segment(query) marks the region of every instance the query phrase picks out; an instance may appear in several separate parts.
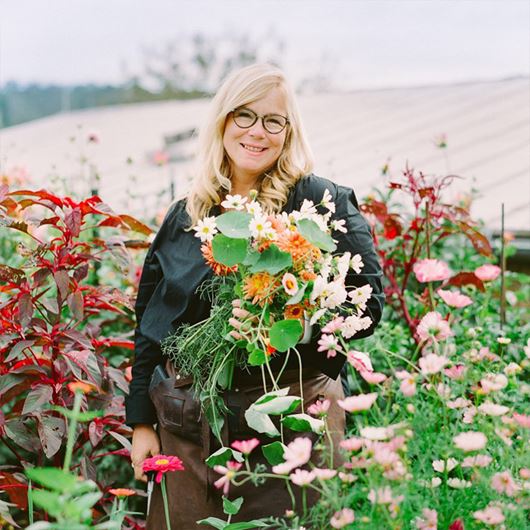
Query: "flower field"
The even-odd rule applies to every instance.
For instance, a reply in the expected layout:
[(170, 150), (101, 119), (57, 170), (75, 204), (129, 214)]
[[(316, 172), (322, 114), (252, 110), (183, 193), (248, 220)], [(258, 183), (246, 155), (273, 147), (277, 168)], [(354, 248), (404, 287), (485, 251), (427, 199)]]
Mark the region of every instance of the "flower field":
[[(288, 444), (264, 443), (256, 438), (240, 440), (207, 459), (225, 502), (226, 521), (212, 517), (201, 522), (205, 528), (356, 529), (530, 529), (530, 378), (530, 283), (527, 275), (506, 271), (502, 259), (512, 252), (508, 235), (500, 248), (494, 248), (468, 213), (468, 205), (448, 202), (451, 178), (431, 178), (407, 169), (402, 176), (364, 200), (361, 208), (373, 231), (376, 248), (384, 271), (386, 302), (384, 317), (371, 337), (343, 343), (344, 320), (338, 317), (324, 326), (318, 346), (330, 356), (343, 355), (347, 358), (347, 380), (351, 395), (337, 403), (347, 414), (347, 435), (339, 443), (342, 461), (334, 466), (327, 423), (330, 402), (318, 401), (306, 409), (308, 431)], [(79, 201), (50, 192), (12, 189), (0, 186), (0, 359), (0, 515), (3, 527), (39, 529), (144, 528), (146, 502), (144, 489), (134, 482), (129, 460), (131, 429), (124, 425), (124, 400), (130, 378), (134, 300), (141, 262), (151, 228), (130, 216), (115, 214), (97, 196)], [(286, 481), (300, 500), (282, 517), (243, 522), (236, 519), (244, 500), (231, 494), (242, 482)], [(165, 473), (186, 471), (177, 455), (159, 455), (145, 466), (163, 485)], [(269, 467), (251, 465), (253, 453), (264, 451)], [(260, 302), (259, 284), (246, 284), (244, 293)], [(285, 275), (283, 289), (294, 297), (296, 278)], [(281, 394), (268, 397), (268, 410), (280, 410)], [(311, 507), (305, 500), (313, 490), (319, 493), (319, 501)], [(205, 259), (213, 259), (212, 250), (204, 247)]]

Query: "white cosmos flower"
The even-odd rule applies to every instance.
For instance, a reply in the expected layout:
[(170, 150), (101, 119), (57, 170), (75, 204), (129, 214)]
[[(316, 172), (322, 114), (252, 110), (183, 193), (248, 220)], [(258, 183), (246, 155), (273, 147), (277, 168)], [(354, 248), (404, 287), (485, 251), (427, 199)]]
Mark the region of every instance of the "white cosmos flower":
[(247, 197), (243, 197), (239, 194), (233, 195), (227, 194), (226, 198), (221, 204), (225, 209), (229, 209), (242, 210), (246, 201), (247, 201)]
[(349, 339), (359, 331), (366, 329), (371, 325), (372, 321), (370, 317), (360, 317), (356, 315), (351, 315), (345, 319), (341, 327), (341, 333), (345, 339)]
[(330, 212), (335, 213), (335, 203), (331, 201), (332, 197), (328, 189), (326, 188), (322, 199), (321, 204), (330, 211)]
[(323, 278), (327, 281), (327, 277), (328, 278), (331, 271), (332, 259), (334, 258), (330, 255), (327, 255), (322, 262), (321, 266), (320, 275)]
[(310, 218), (312, 215), (317, 214), (317, 210), (312, 200), (305, 199), (304, 200), (299, 211), (301, 219), (302, 218)]
[(325, 308), (333, 309), (342, 304), (346, 301), (347, 296), (347, 292), (342, 282), (332, 281), (327, 284), (327, 288), (326, 292), (325, 297), (321, 302), (321, 307), (327, 307)]
[(332, 230), (339, 231), (343, 233), (347, 233), (347, 229), (345, 226), (346, 222), (343, 218), (338, 220), (334, 220), (331, 222), (331, 226)]
[(261, 205), (257, 201), (253, 200), (244, 205), (248, 213), (252, 214), (254, 217), (263, 215), (263, 213)]
[(256, 215), (250, 222), (249, 226), (252, 236), (256, 238), (260, 238), (264, 236), (264, 232), (272, 228), (271, 222), (267, 220), (265, 216), (260, 215)]
[(361, 270), (364, 266), (361, 255), (357, 254), (352, 257), (350, 266), (352, 269), (356, 274), (360, 274)]
[(311, 302), (314, 302), (316, 299), (327, 295), (327, 287), (328, 283), (326, 279), (320, 275), (314, 280), (312, 292), (310, 298)]
[(201, 220), (199, 220), (197, 225), (193, 228), (196, 232), (195, 237), (201, 238), (201, 242), (211, 241), (217, 232), (215, 217), (206, 217)]
[(355, 289), (349, 292), (348, 296), (357, 307), (363, 312), (366, 308), (367, 302), (370, 298), (373, 290), (369, 283), (363, 286)]
[(338, 258), (337, 261), (338, 277), (343, 280), (344, 280), (345, 277), (349, 269), (351, 253), (350, 252), (346, 252)]

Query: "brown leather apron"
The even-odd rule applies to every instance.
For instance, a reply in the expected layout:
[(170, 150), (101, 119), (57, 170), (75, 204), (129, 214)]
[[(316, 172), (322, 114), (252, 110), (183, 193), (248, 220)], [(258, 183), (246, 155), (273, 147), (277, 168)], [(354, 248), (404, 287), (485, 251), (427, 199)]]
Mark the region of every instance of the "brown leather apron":
[[(165, 429), (159, 424), (156, 428), (161, 441), (161, 454), (175, 455), (183, 460), (185, 471), (166, 473), (166, 481), (172, 530), (189, 530), (206, 527), (196, 524), (197, 520), (212, 516), (227, 520), (222, 508), (222, 491), (215, 488), (212, 483), (222, 476), (206, 466), (203, 459), (221, 446), (210, 432), (205, 444), (200, 445)], [(292, 507), (291, 499), (283, 479), (268, 479), (263, 485), (255, 486), (250, 482), (238, 487), (231, 485), (228, 496), (231, 500), (243, 495), (244, 500), (240, 513), (232, 518), (231, 522), (243, 521), (270, 516), (281, 516)], [(328, 421), (334, 445), (334, 461), (336, 465), (343, 461), (338, 449), (338, 444), (344, 435), (345, 423), (345, 413), (336, 403), (337, 399), (344, 399), (340, 377), (334, 381), (319, 371), (304, 369), (302, 386), (305, 408), (319, 399), (326, 398), (331, 400)], [(234, 437), (232, 432), (240, 422), (244, 422), (244, 410), (264, 393), (260, 379), (239, 373), (234, 379), (234, 390), (242, 396), (237, 400), (237, 408), (242, 409), (231, 420), (226, 422), (223, 431), (223, 441), (226, 446), (236, 439), (258, 438), (264, 445), (274, 440), (254, 432), (245, 437)], [(146, 530), (167, 530), (160, 486), (155, 484), (148, 513)], [(280, 387), (290, 386), (289, 394), (300, 395), (298, 370), (285, 371), (279, 382)], [(250, 465), (252, 469), (260, 462), (270, 468), (258, 446), (250, 456)], [(316, 435), (309, 433), (298, 433), (284, 430), (286, 445), (296, 437), (305, 436), (316, 440)], [(307, 497), (308, 507), (317, 501), (317, 494), (309, 487)], [(296, 508), (301, 509), (301, 489), (293, 484), (296, 500)], [(328, 463), (320, 462), (320, 454), (314, 450), (312, 463), (328, 468)], [(169, 361), (166, 366), (168, 373), (175, 374)]]

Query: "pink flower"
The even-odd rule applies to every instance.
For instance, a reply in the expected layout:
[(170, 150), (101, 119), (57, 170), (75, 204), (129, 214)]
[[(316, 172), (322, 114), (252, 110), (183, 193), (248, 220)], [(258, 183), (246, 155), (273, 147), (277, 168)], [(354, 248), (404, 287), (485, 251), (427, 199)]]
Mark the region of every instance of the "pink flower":
[(337, 400), (338, 405), (342, 408), (348, 412), (356, 412), (360, 411), (367, 410), (371, 407), (378, 397), (378, 393), (374, 392), (375, 393), (364, 394), (360, 394), (356, 396), (352, 396), (348, 397), (343, 400)]
[(375, 489), (371, 489), (367, 497), (369, 501), (373, 504), (391, 504), (394, 500), (391, 488), (388, 486), (383, 486), (385, 487)]
[(458, 364), (451, 367), (447, 368), (444, 369), (444, 374), (451, 379), (456, 380), (461, 380), (464, 378), (466, 371), (467, 373), (467, 367), (464, 365)]
[(419, 359), (419, 364), (421, 371), (423, 375), (430, 375), (438, 373), (450, 362), (448, 358), (431, 353)]
[(402, 380), (400, 384), (400, 389), (404, 396), (408, 397), (412, 397), (416, 392), (416, 379), (414, 375), (410, 374), (409, 373), (409, 377)]
[(175, 456), (160, 455), (156, 455), (152, 457), (145, 459), (142, 465), (143, 472), (157, 471), (155, 479), (156, 483), (160, 483), (164, 474), (171, 471), (178, 471), (185, 470), (181, 459)]
[(487, 442), (487, 438), (482, 432), (472, 431), (468, 431), (453, 437), (453, 442), (457, 447), (465, 452), (480, 450), (484, 448)]
[(301, 487), (309, 485), (315, 478), (315, 473), (306, 470), (296, 469), (295, 472), (290, 474), (289, 477), (292, 483)]
[(480, 280), (485, 281), (493, 281), (498, 277), (501, 272), (501, 268), (495, 265), (489, 264), (485, 264), (475, 269), (474, 273)]
[(430, 311), (421, 320), (417, 328), (417, 333), (422, 341), (437, 340), (443, 340), (453, 335), (448, 323), (442, 316), (441, 314), (435, 311)]
[(298, 284), (295, 276), (291, 273), (285, 273), (282, 278), (281, 282), (283, 287), (285, 291), (288, 295), (293, 296), (298, 292)]
[(232, 442), (231, 447), (242, 453), (247, 455), (251, 453), (260, 443), (258, 439), (254, 438), (253, 439), (241, 441), (236, 441)]
[(340, 316), (335, 318), (324, 326), (321, 331), (324, 334), (332, 334), (340, 330), (344, 321), (344, 317)]
[(513, 419), (521, 426), (526, 428), (530, 428), (530, 415), (527, 415), (516, 413), (513, 414)]
[(492, 477), (491, 482), (491, 487), (499, 493), (504, 493), (512, 498), (519, 489), (519, 486), (515, 482), (510, 472), (507, 471), (497, 473)]
[(452, 291), (448, 290), (438, 289), (437, 292), (439, 295), (448, 306), (458, 308), (462, 308), (467, 306), (473, 303), (471, 298), (457, 291)]
[(487, 394), (496, 391), (501, 390), (507, 386), (508, 382), (507, 377), (503, 374), (487, 373), (480, 381), (481, 388), (483, 393)]
[(471, 456), (464, 458), (463, 463), (462, 461), (461, 467), (465, 468), (472, 467), (487, 467), (491, 463), (492, 457), (488, 455), (479, 454), (477, 455)]
[(277, 465), (272, 468), (272, 471), (277, 474), (287, 474), (294, 469), (307, 463), (310, 459), (312, 447), (312, 443), (310, 439), (306, 437), (299, 437), (294, 440), (285, 448), (283, 457), (284, 457), (285, 462)]
[(501, 416), (505, 414), (510, 410), (509, 407), (504, 406), (490, 402), (484, 402), (478, 407), (478, 411), (484, 414), (491, 416)]
[(347, 353), (347, 360), (350, 364), (354, 368), (358, 371), (373, 371), (372, 364), (369, 355), (363, 352), (352, 350)]
[(330, 400), (326, 399), (324, 400), (319, 400), (314, 403), (307, 408), (307, 412), (312, 415), (317, 417), (321, 417), (326, 416), (330, 406)]
[(492, 526), (500, 524), (504, 522), (505, 518), (503, 514), (501, 509), (497, 506), (487, 506), (484, 510), (480, 510), (473, 513), (475, 519), (484, 523)]
[(340, 441), (339, 446), (343, 449), (347, 451), (356, 451), (360, 449), (363, 445), (364, 441), (362, 438), (356, 437), (352, 437)]
[(227, 466), (217, 465), (214, 466), (214, 470), (218, 473), (223, 474), (223, 476), (214, 482), (214, 486), (218, 488), (223, 488), (223, 494), (226, 496), (228, 493), (231, 480), (236, 476), (236, 472), (242, 467), (242, 464), (237, 462), (232, 461), (228, 461), (226, 465)]
[(331, 526), (336, 529), (340, 529), (354, 522), (355, 518), (354, 511), (348, 508), (345, 508), (336, 512), (333, 516), (330, 521)]
[(443, 261), (435, 259), (424, 259), (416, 262), (413, 267), (413, 270), (419, 282), (427, 282), (445, 280), (449, 278), (451, 274), (451, 272), (447, 264)]
[(519, 475), (520, 477), (525, 480), (530, 479), (530, 469), (528, 468), (522, 468), (521, 470), (520, 468)]
[(333, 335), (327, 335), (323, 334), (318, 342), (318, 350), (319, 352), (323, 351), (327, 351), (327, 358), (331, 358), (336, 356), (337, 350), (340, 350), (337, 340)]
[(333, 469), (320, 468), (316, 468), (312, 470), (314, 471), (313, 472), (318, 479), (323, 480), (328, 480), (332, 478), (337, 474), (337, 470)]
[(360, 374), (363, 379), (370, 384), (379, 384), (386, 380), (388, 378), (385, 374), (377, 372), (373, 372), (365, 370), (361, 370)]
[(416, 528), (419, 530), (438, 530), (438, 518), (436, 510), (433, 510), (425, 507), (422, 511), (423, 518), (419, 518), (419, 517), (415, 519)]

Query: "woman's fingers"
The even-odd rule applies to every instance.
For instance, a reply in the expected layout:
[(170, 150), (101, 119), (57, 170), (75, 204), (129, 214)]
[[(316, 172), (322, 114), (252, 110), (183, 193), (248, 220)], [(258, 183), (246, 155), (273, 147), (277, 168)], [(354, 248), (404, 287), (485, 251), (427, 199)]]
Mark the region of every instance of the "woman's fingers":
[(250, 314), (249, 312), (243, 309), (236, 307), (235, 306), (231, 313), (237, 318), (243, 318), (243, 319), (249, 316)]
[(238, 331), (233, 330), (229, 332), (229, 336), (230, 334), (234, 339), (238, 340), (242, 340), (243, 339), (242, 335), (237, 332)]

